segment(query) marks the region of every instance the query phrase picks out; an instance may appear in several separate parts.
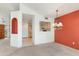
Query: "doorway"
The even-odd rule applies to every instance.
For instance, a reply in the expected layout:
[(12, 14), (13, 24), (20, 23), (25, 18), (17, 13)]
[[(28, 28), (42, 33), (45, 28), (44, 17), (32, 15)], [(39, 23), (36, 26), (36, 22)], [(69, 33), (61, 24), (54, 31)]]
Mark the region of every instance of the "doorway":
[(33, 16), (32, 15), (22, 14), (22, 44), (23, 48), (25, 46), (32, 46), (33, 45), (32, 34), (32, 22)]

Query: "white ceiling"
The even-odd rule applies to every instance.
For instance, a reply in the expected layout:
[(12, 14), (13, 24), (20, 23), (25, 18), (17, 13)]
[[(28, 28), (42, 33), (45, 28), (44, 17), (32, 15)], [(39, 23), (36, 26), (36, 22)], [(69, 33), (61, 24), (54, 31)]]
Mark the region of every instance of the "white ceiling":
[[(79, 10), (79, 3), (25, 3), (24, 5), (29, 7), (31, 9), (44, 16), (51, 16), (55, 17), (56, 15), (56, 9), (60, 10), (59, 11), (59, 16), (69, 13), (76, 10)], [(9, 12), (11, 11), (18, 10), (19, 10), (19, 3), (0, 3), (0, 12), (10, 11)]]
[(59, 7), (64, 4), (58, 3), (31, 3), (29, 4), (25, 4), (28, 6), (32, 9), (39, 13), (43, 15), (47, 15), (54, 11)]
[(38, 13), (44, 16), (50, 16), (50, 15), (55, 17), (56, 15), (56, 9), (60, 10), (59, 11), (59, 16), (63, 15), (67, 13), (69, 13), (76, 10), (79, 10), (79, 3), (26, 3), (25, 5), (27, 6)]
[(0, 12), (7, 12), (10, 11), (8, 12), (15, 10), (19, 10), (19, 4), (17, 3), (0, 3)]

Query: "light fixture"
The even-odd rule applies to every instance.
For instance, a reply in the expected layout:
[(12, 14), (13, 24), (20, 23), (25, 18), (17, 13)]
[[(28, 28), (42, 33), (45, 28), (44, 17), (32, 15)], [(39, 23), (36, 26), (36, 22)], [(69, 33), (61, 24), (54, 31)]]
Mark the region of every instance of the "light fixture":
[(63, 25), (60, 18), (58, 18), (58, 10), (56, 10), (56, 16), (54, 26), (54, 28), (59, 29), (60, 29), (64, 26)]

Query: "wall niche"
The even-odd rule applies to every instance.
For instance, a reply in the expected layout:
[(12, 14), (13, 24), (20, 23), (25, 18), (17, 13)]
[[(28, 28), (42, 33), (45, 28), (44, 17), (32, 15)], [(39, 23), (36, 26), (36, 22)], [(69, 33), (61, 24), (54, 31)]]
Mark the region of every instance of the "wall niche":
[(12, 34), (18, 34), (18, 23), (17, 18), (13, 18), (12, 21)]

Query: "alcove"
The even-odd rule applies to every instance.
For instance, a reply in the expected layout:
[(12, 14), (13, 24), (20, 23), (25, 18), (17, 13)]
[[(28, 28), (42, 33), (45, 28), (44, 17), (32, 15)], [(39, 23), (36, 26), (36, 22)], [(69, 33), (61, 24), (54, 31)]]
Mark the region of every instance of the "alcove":
[(17, 18), (13, 18), (12, 21), (12, 34), (18, 34), (18, 23)]

